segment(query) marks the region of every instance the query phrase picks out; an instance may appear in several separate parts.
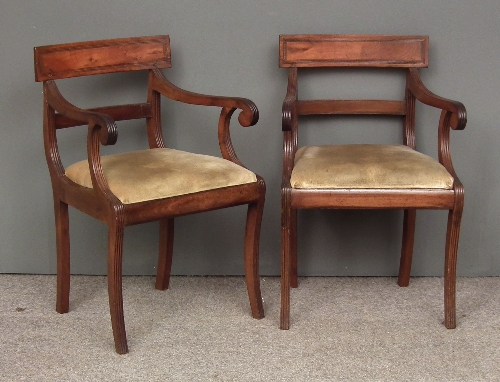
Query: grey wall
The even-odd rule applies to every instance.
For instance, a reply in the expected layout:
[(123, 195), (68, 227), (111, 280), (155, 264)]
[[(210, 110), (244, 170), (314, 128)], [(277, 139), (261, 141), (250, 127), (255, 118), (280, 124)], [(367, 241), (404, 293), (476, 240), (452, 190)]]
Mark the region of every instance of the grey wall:
[[(1, 121), (0, 158), (0, 273), (55, 273), (55, 250), (51, 188), (42, 148), (42, 86), (34, 81), (32, 47), (42, 45), (88, 40), (161, 34), (170, 34), (173, 68), (166, 71), (168, 78), (181, 87), (202, 93), (241, 96), (252, 99), (260, 109), (260, 122), (252, 128), (241, 128), (234, 119), (233, 139), (237, 153), (246, 165), (267, 179), (268, 191), (261, 238), (261, 274), (274, 275), (279, 273), (280, 247), (280, 212), (279, 193), (281, 166), (280, 110), (286, 87), (286, 71), (278, 68), (278, 35), (298, 33), (359, 34), (423, 34), (431, 36), (429, 68), (421, 71), (425, 84), (437, 94), (462, 101), (468, 109), (467, 130), (452, 133), (452, 154), (457, 171), (465, 186), (466, 198), (459, 252), (459, 274), (470, 276), (500, 275), (498, 215), (500, 217), (498, 107), (500, 83), (500, 4), (497, 0), (470, 1), (400, 0), (326, 1), (270, 0), (205, 1), (111, 0), (106, 2), (47, 0), (34, 2), (3, 0), (0, 16), (0, 109)], [(301, 273), (311, 275), (393, 275), (397, 273), (402, 217), (401, 211), (307, 211), (299, 214), (299, 250)], [(237, 207), (232, 209), (177, 219), (173, 274), (242, 274), (242, 248), (245, 208)], [(167, 103), (165, 107), (165, 137), (172, 147), (217, 155), (216, 127), (218, 114), (199, 107), (188, 108)], [(307, 122), (311, 128), (301, 133), (302, 143), (324, 142), (328, 139), (337, 142), (368, 141), (400, 142), (400, 125), (394, 120), (336, 120), (336, 129), (328, 128), (324, 118)], [(106, 271), (106, 226), (74, 210), (71, 214), (72, 268), (73, 273), (102, 274)], [(442, 275), (446, 211), (423, 211), (418, 213), (413, 275)], [(352, 86), (343, 75), (331, 81), (322, 72), (317, 79), (306, 73), (300, 95), (322, 96), (330, 89), (347, 98), (367, 90), (369, 98), (383, 95), (403, 97), (398, 85), (403, 83), (400, 73), (391, 81), (386, 75), (377, 83), (371, 71), (361, 71), (353, 79)], [(139, 100), (145, 97), (141, 73), (130, 78), (123, 76), (105, 77), (104, 82), (72, 80), (62, 86), (67, 97), (88, 106), (106, 98), (113, 86), (119, 89), (118, 100)], [(157, 223), (126, 228), (124, 272), (128, 274), (153, 274), (156, 267)], [(438, 111), (419, 106), (417, 145), (421, 151), (436, 157)], [(83, 158), (86, 128), (62, 132), (60, 138), (66, 164)], [(116, 151), (146, 146), (141, 125), (132, 122), (121, 131)], [(80, 96), (76, 90), (92, 93), (91, 97)], [(356, 128), (346, 128), (347, 122), (354, 122)]]

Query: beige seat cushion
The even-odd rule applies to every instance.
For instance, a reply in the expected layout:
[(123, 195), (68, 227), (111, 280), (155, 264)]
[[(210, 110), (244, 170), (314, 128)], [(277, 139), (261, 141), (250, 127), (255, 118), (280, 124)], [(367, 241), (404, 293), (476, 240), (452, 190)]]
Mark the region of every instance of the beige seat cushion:
[[(164, 148), (158, 148), (107, 156), (102, 156), (101, 161), (104, 174), (110, 189), (122, 203), (127, 204), (170, 197), (231, 186), (256, 182), (256, 175), (250, 171), (225, 159)], [(66, 176), (73, 181), (85, 187), (92, 188), (92, 184), (87, 159), (67, 167)]]
[(402, 145), (382, 145), (360, 144), (358, 145), (340, 145), (308, 146), (300, 148), (297, 152), (295, 158), (295, 164), (291, 177), (291, 187), (299, 189), (324, 189), (328, 188), (337, 189), (346, 189), (350, 188), (363, 189), (453, 189), (453, 178), (441, 164), (430, 157)]

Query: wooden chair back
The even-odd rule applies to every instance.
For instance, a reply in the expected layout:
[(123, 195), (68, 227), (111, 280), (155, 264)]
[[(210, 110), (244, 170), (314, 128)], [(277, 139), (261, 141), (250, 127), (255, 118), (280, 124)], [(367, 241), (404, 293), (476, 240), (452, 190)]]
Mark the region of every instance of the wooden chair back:
[[(289, 87), (297, 87), (297, 68), (331, 68), (354, 67), (389, 68), (420, 68), (428, 66), (428, 36), (374, 36), (330, 35), (282, 35), (279, 40), (280, 58), (279, 63), (281, 68), (290, 68), (289, 81)], [(385, 115), (396, 115), (405, 116), (407, 112), (406, 102), (394, 100), (297, 100), (295, 111), (298, 115), (312, 115), (327, 114), (331, 115), (354, 114)]]
[(293, 67), (401, 67), (405, 68), (416, 67), (428, 67), (428, 36), (378, 36), (324, 35), (280, 35), (280, 68)]
[[(63, 44), (38, 47), (34, 48), (35, 78), (36, 82), (43, 82), (48, 86), (55, 87), (54, 80), (65, 79), (75, 77), (131, 71), (170, 68), (171, 62), (170, 40), (168, 35), (158, 36), (139, 37)], [(147, 118), (152, 116), (151, 103), (134, 103), (136, 104), (117, 105), (94, 108), (88, 110), (109, 115), (114, 121), (118, 121)], [(58, 129), (82, 125), (86, 123), (55, 113), (53, 127)]]
[(128, 71), (171, 67), (169, 36), (154, 36), (150, 37), (140, 37), (78, 43), (72, 43), (39, 47), (35, 48), (35, 78), (37, 82), (83, 76)]

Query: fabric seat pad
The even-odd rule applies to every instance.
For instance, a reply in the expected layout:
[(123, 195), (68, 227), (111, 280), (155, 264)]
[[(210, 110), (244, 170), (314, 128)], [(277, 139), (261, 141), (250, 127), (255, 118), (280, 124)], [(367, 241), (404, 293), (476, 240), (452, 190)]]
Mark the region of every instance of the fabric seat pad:
[[(247, 169), (225, 159), (166, 148), (157, 148), (101, 157), (103, 172), (110, 189), (122, 203), (128, 204), (182, 195), (226, 187), (256, 182), (256, 175)], [(85, 187), (93, 188), (89, 170), (88, 160), (84, 160), (69, 166), (66, 170), (66, 176), (76, 183)]]
[(339, 145), (305, 146), (296, 151), (295, 162), (291, 177), (291, 187), (299, 189), (347, 189), (351, 188), (356, 189), (453, 189), (453, 178), (441, 164), (432, 158), (403, 145), (352, 144), (354, 145)]

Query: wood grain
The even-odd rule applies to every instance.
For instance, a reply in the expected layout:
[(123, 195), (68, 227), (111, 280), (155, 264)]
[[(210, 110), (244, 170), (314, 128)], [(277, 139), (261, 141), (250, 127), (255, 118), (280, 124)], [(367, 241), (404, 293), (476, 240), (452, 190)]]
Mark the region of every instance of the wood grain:
[(359, 114), (372, 115), (405, 115), (405, 101), (369, 100), (303, 100), (301, 101), (297, 101), (297, 113), (300, 115), (355, 115)]
[(152, 36), (146, 37), (128, 38), (53, 45), (34, 48), (35, 60), (35, 80), (40, 81), (60, 79), (81, 76), (119, 72), (124, 71), (139, 70), (155, 68), (171, 68), (170, 55), (170, 45), (169, 36)]
[(348, 67), (352, 66), (361, 67), (428, 67), (428, 36), (366, 36), (344, 35), (281, 35), (280, 40), (280, 67), (284, 68), (293, 66), (300, 67)]

